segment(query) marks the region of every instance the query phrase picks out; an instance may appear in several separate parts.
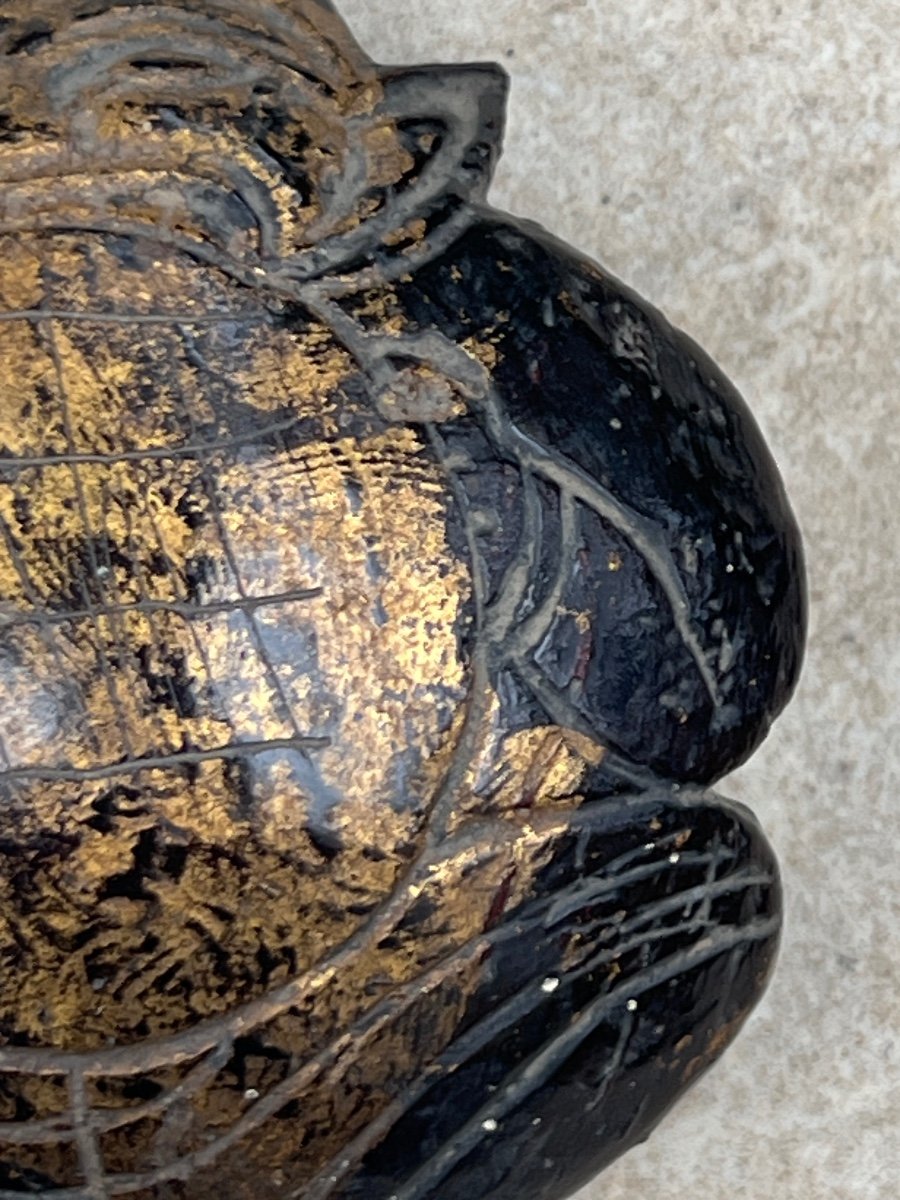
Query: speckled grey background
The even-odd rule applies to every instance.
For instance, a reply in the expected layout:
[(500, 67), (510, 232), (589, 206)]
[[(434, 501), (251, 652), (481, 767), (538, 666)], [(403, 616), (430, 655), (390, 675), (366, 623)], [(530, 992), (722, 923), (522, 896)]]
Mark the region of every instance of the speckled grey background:
[(610, 1169), (578, 1200), (894, 1200), (900, 1183), (900, 1), (891, 0), (337, 0), (364, 45), (380, 61), (499, 59), (513, 78), (507, 149), (492, 197), (497, 205), (542, 222), (641, 290), (717, 358), (750, 402), (775, 451), (807, 539), (812, 601), (812, 637), (804, 680), (795, 701), (755, 760), (721, 788), (758, 810), (780, 854), (785, 874), (788, 922), (777, 979), (740, 1039), (645, 1144)]

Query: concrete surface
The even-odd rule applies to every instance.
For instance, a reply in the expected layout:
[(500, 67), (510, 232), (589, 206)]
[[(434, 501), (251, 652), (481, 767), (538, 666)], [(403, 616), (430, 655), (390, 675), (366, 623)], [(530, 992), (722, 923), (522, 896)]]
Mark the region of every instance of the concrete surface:
[(788, 925), (776, 981), (739, 1041), (652, 1137), (583, 1192), (579, 1200), (890, 1200), (900, 1180), (900, 416), (900, 3), (896, 0), (366, 0), (337, 0), (362, 42), (380, 62), (500, 60), (513, 78), (507, 150), (492, 197), (497, 205), (543, 222), (643, 292), (704, 345), (745, 392), (771, 442), (807, 538), (812, 598), (812, 637), (805, 677), (795, 701), (754, 761), (721, 788), (757, 809), (780, 854), (786, 878)]

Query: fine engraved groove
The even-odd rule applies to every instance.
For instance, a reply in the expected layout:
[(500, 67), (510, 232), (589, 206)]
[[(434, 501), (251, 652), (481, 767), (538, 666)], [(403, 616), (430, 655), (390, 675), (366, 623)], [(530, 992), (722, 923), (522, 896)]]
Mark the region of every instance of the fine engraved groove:
[[(233, 1052), (233, 1039), (227, 1038), (190, 1070), (183, 1080), (168, 1092), (129, 1108), (96, 1110), (91, 1115), (91, 1125), (97, 1135), (161, 1116), (165, 1118), (157, 1138), (175, 1122), (180, 1120), (181, 1106), (213, 1080), (227, 1064)], [(72, 1142), (76, 1138), (71, 1112), (40, 1120), (34, 1120), (21, 1124), (10, 1121), (0, 1122), (0, 1142), (18, 1145), (52, 1145)]]
[[(480, 961), (491, 944), (515, 936), (540, 923), (540, 912), (527, 915), (523, 931), (501, 926), (488, 935), (478, 935), (429, 968), (424, 974), (391, 992), (385, 999), (363, 1014), (354, 1024), (261, 1099), (224, 1135), (203, 1150), (139, 1176), (122, 1175), (115, 1178), (115, 1195), (120, 1195), (188, 1176), (197, 1168), (211, 1165), (223, 1152), (318, 1079), (326, 1069), (338, 1070), (342, 1055), (351, 1048), (357, 1051), (427, 989), (438, 986), (469, 961)], [(522, 989), (519, 993), (442, 1052), (435, 1065), (454, 1070), (492, 1038), (547, 999), (538, 980)], [(606, 962), (646, 940), (639, 938), (606, 947), (600, 956), (565, 974), (567, 980), (573, 980), (594, 969), (601, 958)], [(758, 882), (758, 875), (747, 871), (720, 882), (717, 895), (729, 894)], [(690, 889), (663, 902), (648, 917), (652, 920), (687, 904), (696, 889)], [(609, 890), (617, 890), (643, 878), (642, 872), (633, 872), (608, 879)], [(436, 1080), (429, 1076), (403, 1095), (404, 1109)], [(159, 1107), (152, 1102), (130, 1112), (131, 1121), (136, 1121)], [(689, 928), (678, 925), (661, 932), (660, 937), (675, 937)], [(177, 1110), (169, 1104), (168, 1123), (177, 1120)], [(668, 869), (664, 860), (651, 864), (656, 872)], [(220, 1047), (215, 1058), (221, 1063), (225, 1051)], [(319, 1191), (302, 1192), (312, 1200)], [(390, 1107), (395, 1116), (399, 1115), (396, 1105)], [(540, 910), (550, 902), (545, 901), (536, 906)], [(199, 1068), (208, 1073), (206, 1062)]]
[[(384, 1109), (325, 1165), (310, 1182), (291, 1194), (293, 1200), (327, 1200), (334, 1186), (350, 1173), (365, 1155), (416, 1102), (447, 1075), (456, 1071), (493, 1040), (549, 1000), (540, 978), (531, 981), (448, 1045), (435, 1060), (434, 1066), (446, 1074), (423, 1074)], [(646, 937), (637, 937), (625, 942), (612, 944), (577, 968), (565, 971), (561, 979), (567, 983), (573, 982), (646, 941)], [(512, 937), (519, 938), (540, 921), (529, 914), (522, 929), (498, 929), (482, 939), (490, 945)], [(772, 877), (748, 873), (742, 877), (735, 877), (732, 885), (719, 887), (717, 895), (731, 894), (759, 882), (772, 882)], [(691, 922), (668, 928), (653, 940), (662, 940), (708, 927), (708, 923)], [(659, 916), (683, 906), (690, 893), (685, 892), (673, 897), (674, 905), (659, 909)], [(615, 890), (629, 881), (621, 879), (612, 881)], [(656, 871), (663, 864), (655, 863)]]
[[(211, 682), (214, 676), (205, 639), (194, 621), (183, 615), (186, 628), (205, 672), (206, 680)], [(136, 540), (131, 505), (127, 504), (122, 507), (126, 530), (126, 545), (133, 564), (139, 564), (142, 554)], [(157, 551), (165, 561), (172, 561), (164, 535), (156, 516), (153, 505), (146, 505), (145, 509), (156, 541)], [(131, 575), (138, 580), (141, 605), (155, 604), (160, 602), (151, 600), (144, 571), (137, 567)], [(147, 612), (148, 624), (151, 629), (156, 652), (161, 662), (165, 656), (163, 641), (160, 637), (158, 625), (153, 612)], [(181, 712), (181, 704), (170, 681), (168, 683), (174, 711)], [(233, 722), (227, 722), (232, 736), (236, 734)]]
[(328, 327), (342, 345), (376, 384), (389, 385), (395, 379), (396, 370), (391, 361), (405, 359), (426, 364), (455, 384), (468, 400), (482, 400), (489, 388), (489, 377), (484, 366), (456, 343), (437, 330), (425, 330), (409, 334), (391, 335), (365, 332), (353, 317), (344, 312), (331, 295), (328, 285), (315, 285), (303, 290), (303, 306), (315, 317)]
[(108, 465), (125, 462), (141, 462), (147, 460), (175, 460), (186, 457), (198, 459), (220, 451), (256, 445), (261, 440), (284, 433), (296, 427), (296, 417), (261, 426), (252, 432), (211, 441), (155, 447), (144, 447), (130, 451), (106, 452), (65, 453), (45, 456), (0, 457), (0, 472), (9, 469), (23, 470), (33, 468), (83, 464)]
[[(379, 288), (403, 278), (445, 253), (461, 238), (478, 216), (477, 209), (466, 202), (459, 201), (453, 212), (447, 216), (420, 242), (413, 244), (377, 266), (373, 264), (361, 266), (351, 272), (356, 260), (338, 264), (333, 270), (347, 272), (339, 275), (324, 274), (319, 281), (312, 272), (306, 272), (314, 282), (307, 285), (319, 296), (325, 295), (334, 300), (348, 297), (373, 288)], [(302, 302), (307, 293), (302, 286), (296, 285), (298, 299)]]
[(510, 432), (520, 454), (523, 465), (547, 478), (614, 525), (637, 549), (669, 601), (676, 627), (698, 670), (712, 702), (719, 709), (723, 703), (721, 692), (690, 618), (690, 603), (673, 557), (655, 524), (621, 501), (595, 480), (559, 456), (554, 456), (511, 423)]
[[(696, 935), (698, 932), (716, 928), (715, 924), (708, 920), (693, 917), (686, 919), (678, 924), (648, 931), (642, 927), (655, 920), (677, 911), (681, 904), (689, 904), (697, 899), (699, 889), (691, 889), (678, 896), (680, 903), (673, 903), (671, 898), (667, 898), (667, 902), (651, 906), (651, 915), (644, 919), (643, 915), (622, 925), (622, 932), (635, 930), (635, 935), (624, 939), (612, 949), (605, 948), (584, 962), (576, 972), (566, 973), (566, 978), (578, 978), (614, 961), (620, 955), (665, 941), (672, 937)], [(735, 877), (736, 886), (732, 886), (731, 881), (723, 881), (714, 889), (714, 898), (720, 898), (752, 886), (771, 886), (774, 881), (773, 877), (748, 872), (746, 877)], [(585, 927), (584, 933), (590, 935), (601, 922), (596, 922)]]
[(723, 702), (719, 687), (691, 621), (689, 600), (674, 559), (655, 524), (625, 503), (566, 458), (552, 453), (517, 427), (507, 416), (499, 393), (492, 385), (487, 396), (484, 409), (487, 427), (496, 445), (512, 455), (522, 471), (529, 471), (553, 484), (559, 491), (584, 504), (626, 537), (638, 551), (668, 600), (677, 629), (694, 662), (714, 705), (721, 708)]
[(563, 1031), (554, 1037), (536, 1054), (511, 1073), (510, 1077), (481, 1109), (397, 1191), (391, 1194), (388, 1200), (426, 1200), (429, 1191), (438, 1186), (457, 1165), (486, 1138), (485, 1122), (500, 1121), (512, 1110), (542, 1086), (555, 1070), (596, 1028), (613, 1011), (628, 999), (636, 999), (648, 991), (705, 963), (736, 946), (769, 938), (777, 932), (780, 919), (774, 917), (753, 921), (740, 928), (719, 928), (691, 947), (674, 954), (647, 969), (639, 976), (626, 978), (580, 1012)]
[(248, 612), (289, 603), (309, 601), (322, 595), (322, 588), (315, 587), (306, 589), (295, 589), (259, 597), (245, 596), (229, 600), (213, 601), (196, 604), (185, 602), (144, 599), (75, 610), (55, 611), (46, 610), (7, 616), (0, 612), (0, 630), (22, 626), (61, 625), (96, 616), (167, 613), (183, 617), (187, 620), (201, 620), (209, 616), (241, 612)]
[[(528, 983), (475, 1025), (471, 1026), (463, 1037), (445, 1048), (437, 1060), (438, 1064), (454, 1070), (493, 1039), (532, 1012), (539, 1004), (547, 1002), (547, 994), (543, 992), (541, 978)], [(629, 923), (629, 932), (634, 928), (635, 936), (611, 942), (575, 967), (560, 972), (561, 982), (574, 982), (613, 962), (620, 956), (651, 942), (658, 942), (685, 934), (692, 935), (702, 930), (713, 928), (708, 921), (690, 919), (649, 933), (637, 933), (637, 923)], [(768, 886), (774, 882), (773, 876), (752, 872), (721, 881), (715, 892), (716, 898), (732, 895), (754, 886)], [(651, 920), (668, 915), (692, 900), (695, 889), (687, 889), (655, 907)], [(504, 928), (494, 937), (487, 935), (491, 944), (520, 937), (534, 926), (540, 924), (539, 916), (528, 915), (521, 932)], [(629, 980), (641, 978), (639, 974), (628, 976)], [(608, 927), (610, 923), (600, 921), (599, 925)], [(624, 927), (616, 927), (617, 934)]]
[(85, 1191), (91, 1200), (109, 1200), (110, 1194), (106, 1185), (106, 1180), (96, 1135), (92, 1127), (86, 1092), (85, 1077), (81, 1072), (74, 1071), (69, 1074), (68, 1084), (75, 1139), (79, 1152), (79, 1162), (86, 1186)]
[(634, 1013), (627, 1011), (622, 1021), (619, 1037), (608, 1066), (594, 1095), (586, 1106), (585, 1111), (590, 1112), (596, 1111), (603, 1103), (613, 1079), (620, 1070), (632, 1035), (637, 1021)]
[[(114, 1180), (115, 1195), (124, 1195), (158, 1183), (188, 1178), (195, 1170), (212, 1164), (225, 1149), (250, 1132), (311, 1081), (310, 1071), (318, 1074), (330, 1064), (336, 1064), (343, 1049), (396, 1014), (400, 994), (415, 998), (429, 979), (440, 982), (454, 964), (459, 964), (469, 953), (479, 957), (487, 944), (518, 932), (499, 926), (494, 934), (475, 939), (402, 989), (401, 993), (394, 992), (355, 1022), (353, 1027), (246, 1113), (226, 1136), (178, 1163), (141, 1176), (119, 1176)], [(152, 1070), (155, 1065), (171, 1065), (175, 1060), (184, 1061), (186, 1051), (203, 1052), (204, 1047), (196, 1037), (203, 1030), (194, 1030), (165, 1041), (169, 1052), (159, 1053), (163, 1046), (140, 1046), (89, 1054), (12, 1050), (0, 1051), (0, 1070), (38, 1069), (41, 1074), (58, 1074), (67, 1069), (91, 1075), (134, 1074)], [(204, 1046), (206, 1050), (217, 1044), (223, 1054), (221, 1026), (231, 1027), (231, 1036), (260, 1026), (296, 1001), (302, 992), (299, 979), (280, 991), (280, 1003), (272, 1004), (273, 996), (254, 1003), (227, 1019), (210, 1023), (219, 1028), (219, 1037), (212, 1028)], [(648, 802), (646, 797), (634, 797), (634, 804), (623, 804), (624, 810), (606, 811), (606, 805), (589, 813), (579, 809), (577, 819), (590, 818), (590, 832), (596, 836), (611, 819), (615, 827), (625, 819), (640, 820), (639, 813)], [(307, 983), (334, 978), (349, 949), (346, 944), (330, 963), (305, 974)], [(610, 888), (627, 886), (631, 872), (610, 879)], [(405, 896), (405, 907), (413, 903), (421, 888), (411, 885)], [(495, 843), (486, 829), (477, 838), (478, 844), (488, 847)], [(547, 815), (543, 823), (560, 831), (560, 816)], [(393, 921), (380, 920), (382, 930), (402, 917), (402, 911), (392, 913)], [(506, 823), (500, 823), (496, 832), (515, 837)], [(690, 893), (685, 893), (678, 901), (668, 900), (668, 904), (684, 904)], [(553, 896), (537, 905), (538, 910), (550, 907)], [(428, 866), (423, 862), (420, 878), (428, 878)], [(747, 886), (751, 877), (733, 881), (739, 886)], [(55, 1196), (83, 1194), (81, 1192), (54, 1192)], [(653, 863), (654, 870), (665, 869), (665, 862)], [(371, 945), (371, 937), (351, 939)], [(622, 861), (633, 858), (634, 850), (620, 857)], [(607, 864), (606, 871), (615, 870), (616, 861)], [(664, 838), (654, 848), (664, 849)], [(672, 929), (668, 936), (677, 936), (678, 929)], [(562, 813), (563, 828), (569, 827)], [(728, 881), (723, 881), (723, 891), (728, 889)], [(539, 913), (526, 922), (530, 926)], [(469, 841), (475, 832), (467, 831)]]
[(577, 560), (575, 552), (579, 528), (578, 514), (574, 498), (567, 491), (559, 491), (560, 530), (557, 567), (553, 584), (539, 607), (516, 628), (511, 640), (511, 657), (517, 657), (530, 648), (536, 648), (542, 643), (556, 616)]
[(427, 846), (435, 846), (443, 840), (453, 815), (457, 795), (473, 762), (489, 706), (490, 672), (486, 645), (483, 635), (486, 589), (485, 570), (465, 492), (456, 473), (449, 464), (447, 446), (435, 425), (428, 423), (426, 427), (427, 436), (438, 461), (444, 468), (462, 517), (472, 569), (472, 583), (475, 612), (474, 647), (471, 666), (471, 682), (467, 696), (463, 726), (447, 771), (434, 800), (425, 833)]
[[(127, 655), (130, 660), (130, 673), (133, 678), (141, 678), (141, 666), (135, 646), (125, 634), (123, 604), (122, 600), (114, 600), (109, 603), (100, 605), (111, 626), (120, 632), (117, 639), (121, 655)], [(111, 553), (109, 536), (111, 500), (108, 479), (103, 479), (100, 486), (101, 515), (103, 534), (101, 541), (103, 560), (104, 579), (111, 581), (112, 590), (116, 598), (121, 595)], [(131, 538), (132, 522), (129, 514), (125, 521), (130, 559), (130, 576), (138, 580), (142, 600), (147, 598), (146, 582), (138, 564), (140, 557)], [(150, 718), (155, 726), (158, 747), (166, 747), (168, 739), (161, 715), (157, 709)], [(172, 711), (180, 712), (178, 696), (172, 678), (166, 673), (166, 686)], [(162, 650), (157, 623), (153, 614), (148, 614), (148, 624), (156, 652), (161, 655)]]
[[(76, 1186), (74, 1187), (55, 1188), (51, 1190), (43, 1190), (39, 1193), (31, 1193), (50, 1197), (54, 1200), (97, 1200), (97, 1193), (89, 1188)], [(7, 1189), (0, 1189), (0, 1200), (22, 1200), (30, 1194), (19, 1191), (14, 1191)], [(99, 1195), (107, 1200), (108, 1193), (104, 1192)]]
[[(122, 1195), (179, 1179), (187, 1179), (199, 1169), (214, 1165), (224, 1152), (250, 1134), (291, 1100), (296, 1099), (330, 1067), (333, 1074), (339, 1070), (343, 1053), (356, 1054), (365, 1044), (366, 1037), (373, 1037), (384, 1029), (396, 1017), (399, 1006), (397, 1000), (398, 994), (414, 1001), (432, 986), (444, 982), (445, 970), (434, 970), (400, 989), (353, 1024), (346, 1031), (257, 1101), (224, 1133), (213, 1142), (170, 1164), (140, 1175), (121, 1175), (115, 1180), (117, 1194)], [(476, 944), (463, 955), (454, 956), (453, 965), (462, 967), (468, 958), (478, 959), (483, 952), (482, 946)], [(327, 1087), (327, 1077), (322, 1084)]]
[[(62, 1051), (40, 1048), (0, 1047), (0, 1072), (27, 1072), (43, 1076), (61, 1074), (70, 1069), (83, 1071), (87, 1075), (131, 1076), (193, 1060), (217, 1046), (223, 1037), (233, 1037), (270, 1021), (327, 986), (345, 964), (383, 937), (405, 916), (430, 878), (429, 865), (435, 858), (429, 847), (414, 861), (407, 876), (360, 927), (330, 955), (265, 996), (249, 1002), (223, 1016), (209, 1019), (177, 1034), (132, 1046), (108, 1047), (94, 1051)], [(509, 823), (497, 820), (470, 822), (465, 831), (466, 844), (481, 836), (488, 858), (497, 853), (493, 847), (511, 836)], [(279, 747), (277, 740), (258, 743), (243, 743), (226, 749), (238, 756), (249, 751), (262, 752)], [(437, 861), (442, 861), (449, 853), (445, 845)], [(296, 743), (288, 738), (286, 745), (292, 749)], [(221, 749), (209, 753), (221, 757)]]
[[(712, 898), (709, 893), (709, 889), (715, 884), (717, 876), (718, 856), (711, 856), (707, 869), (703, 893), (698, 903), (697, 911), (695, 915), (698, 920), (707, 920), (710, 914)], [(715, 836), (714, 849), (721, 850), (718, 832)]]
[(535, 573), (539, 559), (542, 537), (544, 516), (539, 494), (534, 476), (528, 471), (522, 471), (523, 514), (520, 526), (519, 544), (514, 558), (508, 567), (486, 614), (486, 630), (494, 646), (502, 644), (513, 625)]
[[(364, 1014), (345, 1031), (257, 1101), (225, 1132), (204, 1147), (141, 1174), (122, 1174), (112, 1180), (117, 1197), (165, 1183), (188, 1179), (199, 1169), (213, 1165), (225, 1151), (251, 1133), (287, 1103), (300, 1095), (329, 1068), (338, 1065), (343, 1054), (358, 1051), (361, 1042), (383, 1030), (403, 1007), (398, 1000), (405, 997), (409, 1001), (419, 998), (428, 987), (440, 985), (447, 973), (446, 964), (441, 965), (390, 994), (386, 999)], [(462, 967), (469, 958), (477, 959), (483, 954), (483, 945), (474, 941), (448, 960), (450, 966)]]
[[(244, 606), (242, 610), (244, 622), (260, 662), (271, 684), (284, 720), (292, 730), (295, 738), (303, 737), (294, 708), (290, 701), (281, 678), (269, 654), (256, 618), (257, 607), (247, 607), (246, 602), (252, 599), (245, 585), (219, 500), (216, 483), (210, 472), (208, 459), (199, 461), (200, 478), (218, 535), (221, 548)], [(212, 369), (197, 349), (188, 330), (179, 326), (186, 360), (197, 369), (215, 378), (219, 373)], [(192, 437), (196, 438), (196, 429), (191, 406), (186, 398), (180, 397), (186, 422)]]
[(647, 768), (634, 761), (619, 744), (612, 729), (592, 713), (589, 721), (574, 704), (550, 682), (528, 655), (520, 654), (515, 657), (510, 653), (508, 663), (521, 678), (555, 724), (573, 730), (608, 752), (603, 759), (604, 766), (628, 779), (635, 778), (648, 785), (659, 782), (658, 778)]
[[(116, 678), (106, 652), (105, 641), (96, 609), (92, 601), (82, 573), (78, 572), (78, 581), (85, 607), (89, 612), (96, 636), (97, 660), (117, 723), (122, 745), (128, 758), (134, 758), (134, 751)], [(59, 391), (62, 411), (64, 431), (68, 454), (75, 454), (75, 442), (71, 416), (71, 407), (66, 381), (65, 370), (53, 322), (39, 326), (39, 334), (50, 354)], [(102, 577), (94, 545), (94, 536), (82, 476), (74, 463), (71, 468), (81, 526), (84, 532), (92, 576), (103, 590)]]
[[(61, 1051), (40, 1048), (0, 1047), (0, 1072), (27, 1072), (42, 1076), (55, 1075), (71, 1070), (81, 1070), (87, 1075), (131, 1076), (193, 1060), (216, 1047), (222, 1038), (235, 1037), (249, 1029), (261, 1026), (332, 982), (343, 965), (387, 934), (407, 913), (430, 878), (430, 864), (451, 858), (455, 847), (481, 844), (489, 856), (516, 833), (507, 821), (483, 819), (470, 821), (436, 855), (433, 847), (425, 849), (413, 863), (407, 875), (364, 924), (331, 954), (266, 996), (250, 1002), (227, 1015), (207, 1020), (178, 1034), (135, 1046), (109, 1047), (95, 1051)], [(590, 820), (590, 833), (615, 832), (636, 823), (648, 824), (657, 811), (659, 795), (624, 797), (621, 806), (598, 805), (553, 813), (532, 813), (529, 826), (548, 835), (562, 832), (563, 819)], [(272, 747), (271, 741), (254, 745), (243, 743), (233, 748), (236, 754), (244, 753), (247, 746), (260, 752)]]
[(274, 325), (273, 316), (270, 310), (263, 308), (250, 312), (239, 310), (232, 314), (210, 315), (185, 313), (159, 314), (106, 313), (87, 310), (64, 310), (49, 308), (4, 311), (0, 311), (0, 322), (21, 321), (39, 323), (48, 320), (94, 324), (113, 324), (167, 326), (174, 324), (195, 325), (239, 324)]
[[(17, 767), (2, 774), (0, 782), (11, 782), (28, 780), (63, 781), (79, 782), (111, 778), (121, 775), (137, 774), (149, 770), (165, 770), (220, 759), (238, 759), (280, 750), (314, 750), (327, 748), (331, 743), (331, 738), (302, 736), (234, 743), (207, 750), (186, 750), (164, 755), (141, 757), (90, 768)], [(5, 1052), (0, 1049), (0, 1071), (2, 1071)]]
[[(311, 1184), (291, 1194), (299, 1200), (326, 1200), (335, 1184), (339, 1182), (418, 1099), (439, 1082), (440, 1078), (423, 1077), (384, 1110), (315, 1177)], [(539, 979), (522, 988), (501, 1006), (445, 1048), (435, 1064), (450, 1072), (455, 1071), (492, 1040), (547, 1001)], [(600, 961), (610, 961), (618, 955), (642, 944), (644, 939), (636, 938), (632, 942), (614, 946), (575, 971), (565, 973), (566, 982), (572, 981), (595, 969)], [(684, 931), (682, 925), (666, 930), (667, 936), (673, 937)], [(634, 994), (641, 990), (622, 983), (621, 990)], [(690, 931), (697, 931), (693, 924)]]
[[(25, 597), (37, 611), (41, 609), (42, 602), (34, 587), (25, 562), (4, 516), (0, 515), (0, 531), (14, 567)], [(67, 679), (70, 672), (64, 661), (57, 639), (53, 635), (51, 630), (44, 622), (38, 622), (38, 630), (45, 650), (52, 659), (59, 679)], [(84, 728), (91, 728), (83, 695), (78, 695), (79, 714), (84, 720)], [(3, 631), (3, 617), (0, 621), (0, 634)], [(95, 734), (93, 744), (98, 745)]]
[[(206, 1086), (212, 1084), (219, 1073), (227, 1064), (233, 1052), (234, 1040), (230, 1037), (223, 1040), (214, 1050), (198, 1063), (172, 1091), (145, 1105), (147, 1117), (162, 1116), (162, 1121), (153, 1142), (155, 1164), (161, 1164), (177, 1156), (179, 1140), (183, 1134), (183, 1114), (186, 1103)], [(120, 1124), (131, 1124), (123, 1110)]]
[[(660, 867), (666, 868), (666, 859), (655, 858), (635, 866), (630, 865), (642, 851), (638, 849), (631, 856), (623, 855), (615, 868), (611, 864), (598, 873), (580, 878), (567, 888), (555, 893), (547, 902), (543, 928), (548, 930), (564, 921), (579, 909), (595, 902), (621, 886), (626, 887), (645, 881), (659, 874)], [(681, 852), (677, 866), (679, 871), (705, 866), (714, 870), (730, 859), (710, 852), (690, 854)], [(715, 880), (710, 883), (705, 882), (679, 893), (688, 902), (693, 902), (707, 889), (718, 889), (723, 880)], [(747, 886), (758, 884), (772, 884), (771, 875), (751, 872), (739, 876)], [(621, 931), (637, 927), (644, 919), (644, 910), (639, 914), (616, 927)], [(665, 906), (672, 897), (664, 896), (646, 911), (657, 912), (656, 904)], [(710, 897), (727, 893), (711, 890)], [(737, 878), (735, 874), (727, 876), (725, 881)], [(665, 850), (662, 845), (654, 848)], [(619, 870), (620, 874), (610, 873)]]

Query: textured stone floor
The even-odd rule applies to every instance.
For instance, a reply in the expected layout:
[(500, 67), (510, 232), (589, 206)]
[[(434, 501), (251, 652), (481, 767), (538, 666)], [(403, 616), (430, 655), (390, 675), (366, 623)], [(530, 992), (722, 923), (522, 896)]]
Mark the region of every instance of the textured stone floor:
[(780, 854), (786, 877), (788, 924), (777, 978), (741, 1039), (649, 1140), (608, 1171), (578, 1200), (890, 1200), (900, 1174), (900, 4), (895, 0), (412, 0), (338, 0), (364, 45), (381, 61), (500, 59), (514, 78), (507, 151), (492, 197), (497, 204), (547, 225), (642, 291), (703, 344), (741, 387), (770, 439), (807, 538), (812, 600), (812, 637), (805, 677), (795, 702), (756, 759), (722, 787), (760, 812)]

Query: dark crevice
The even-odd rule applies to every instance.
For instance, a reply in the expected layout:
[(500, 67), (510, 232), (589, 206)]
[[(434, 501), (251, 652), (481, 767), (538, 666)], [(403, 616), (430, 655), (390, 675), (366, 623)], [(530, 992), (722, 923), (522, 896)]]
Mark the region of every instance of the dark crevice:
[(141, 831), (132, 853), (135, 865), (127, 871), (116, 874), (108, 879), (98, 896), (100, 902), (117, 897), (138, 901), (148, 902), (154, 899), (153, 893), (146, 888), (145, 883), (147, 876), (152, 874), (156, 845), (156, 831), (152, 829)]
[(208, 64), (198, 61), (189, 60), (161, 59), (146, 58), (132, 60), (130, 66), (136, 70), (195, 70), (202, 71), (208, 69)]
[(7, 54), (11, 56), (34, 53), (43, 46), (51, 42), (53, 38), (53, 29), (48, 25), (40, 25), (21, 36), (8, 47)]

